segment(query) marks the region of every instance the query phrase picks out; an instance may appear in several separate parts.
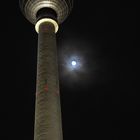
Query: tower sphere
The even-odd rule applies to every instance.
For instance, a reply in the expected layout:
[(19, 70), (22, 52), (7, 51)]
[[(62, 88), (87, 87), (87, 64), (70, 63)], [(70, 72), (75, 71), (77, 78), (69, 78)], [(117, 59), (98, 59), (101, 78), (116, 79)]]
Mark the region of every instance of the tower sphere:
[(25, 16), (31, 23), (36, 24), (37, 18), (37, 12), (42, 9), (44, 8), (48, 8), (53, 10), (55, 11), (57, 16), (57, 20), (58, 24), (61, 24), (67, 17), (69, 15), (73, 5), (73, 0), (19, 0), (20, 6), (20, 7), (22, 11)]

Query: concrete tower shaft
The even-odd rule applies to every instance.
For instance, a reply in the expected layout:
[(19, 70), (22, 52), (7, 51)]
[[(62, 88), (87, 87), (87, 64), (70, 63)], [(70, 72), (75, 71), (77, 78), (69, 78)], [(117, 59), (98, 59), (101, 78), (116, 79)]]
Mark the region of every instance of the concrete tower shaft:
[(57, 57), (56, 36), (55, 32), (56, 33), (58, 29), (58, 25), (64, 21), (66, 19), (70, 12), (72, 8), (73, 3), (72, 0), (20, 0), (20, 6), (22, 11), (25, 16), (31, 23), (35, 24), (35, 28), (38, 34), (38, 51), (37, 74), (36, 96), (35, 119), (34, 140), (63, 140), (62, 133), (61, 110), (60, 104), (59, 85)]
[(59, 86), (58, 72), (57, 61), (57, 55), (56, 40), (55, 29), (52, 23), (45, 22), (40, 25), (39, 30), (38, 44), (38, 48), (37, 77), (37, 84), (36, 97), (35, 118), (35, 127), (34, 140), (62, 140), (61, 111), (60, 103)]

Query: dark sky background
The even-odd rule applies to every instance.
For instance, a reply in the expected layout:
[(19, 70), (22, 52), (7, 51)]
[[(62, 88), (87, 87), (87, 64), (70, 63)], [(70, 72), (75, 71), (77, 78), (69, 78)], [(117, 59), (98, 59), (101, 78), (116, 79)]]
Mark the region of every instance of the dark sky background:
[[(79, 0), (75, 0), (73, 11), (67, 20), (61, 25), (57, 34), (58, 49), (59, 55), (58, 59), (59, 63), (60, 84), (61, 100), (62, 112), (64, 140), (101, 140), (105, 139), (110, 140), (114, 140), (139, 139), (139, 101), (137, 88), (139, 83), (136, 81), (137, 73), (137, 68), (139, 64), (138, 57), (139, 56), (138, 47), (136, 44), (136, 5), (125, 1), (97, 1), (89, 0), (85, 1)], [(0, 103), (2, 108), (0, 113), (2, 117), (0, 127), (1, 129), (0, 136), (2, 133), (1, 140), (33, 140), (35, 100), (36, 77), (37, 35), (34, 29), (34, 26), (27, 21), (19, 10), (18, 0), (13, 1), (9, 1), (1, 2), (1, 6), (7, 8), (7, 10), (1, 12), (1, 48), (3, 48), (1, 51), (2, 60), (5, 64), (2, 68), (4, 71), (4, 80), (7, 80), (1, 86), (5, 88), (1, 94)], [(75, 56), (82, 65), (79, 69), (69, 71), (66, 65), (66, 63)]]

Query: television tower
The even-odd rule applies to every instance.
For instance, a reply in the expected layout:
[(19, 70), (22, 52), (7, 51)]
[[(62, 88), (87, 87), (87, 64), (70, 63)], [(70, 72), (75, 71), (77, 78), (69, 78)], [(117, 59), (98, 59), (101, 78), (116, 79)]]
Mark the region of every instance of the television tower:
[(61, 140), (63, 139), (62, 134), (61, 113), (59, 89), (58, 67), (57, 60), (56, 34), (58, 30), (59, 24), (61, 24), (68, 16), (69, 15), (72, 8), (73, 2), (72, 0), (20, 0), (20, 7), (24, 15), (29, 21), (35, 25), (35, 29), (38, 34), (38, 49), (37, 72), (37, 80), (36, 95), (35, 118), (34, 140)]

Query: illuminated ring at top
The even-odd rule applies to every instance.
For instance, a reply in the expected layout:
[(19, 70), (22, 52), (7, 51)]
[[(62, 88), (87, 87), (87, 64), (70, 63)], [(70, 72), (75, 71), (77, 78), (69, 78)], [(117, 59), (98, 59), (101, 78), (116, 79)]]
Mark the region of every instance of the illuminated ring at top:
[(56, 12), (57, 16), (58, 25), (59, 24), (61, 24), (67, 17), (70, 13), (73, 6), (73, 0), (21, 0), (19, 1), (20, 7), (22, 11), (25, 16), (31, 23), (36, 24), (37, 20), (36, 16), (38, 11), (43, 8), (50, 8)]
[(48, 23), (48, 22), (53, 24), (55, 29), (55, 33), (57, 33), (59, 27), (56, 21), (50, 18), (44, 18), (42, 19), (41, 19), (36, 23), (35, 28), (36, 32), (39, 33), (39, 28), (42, 23)]

